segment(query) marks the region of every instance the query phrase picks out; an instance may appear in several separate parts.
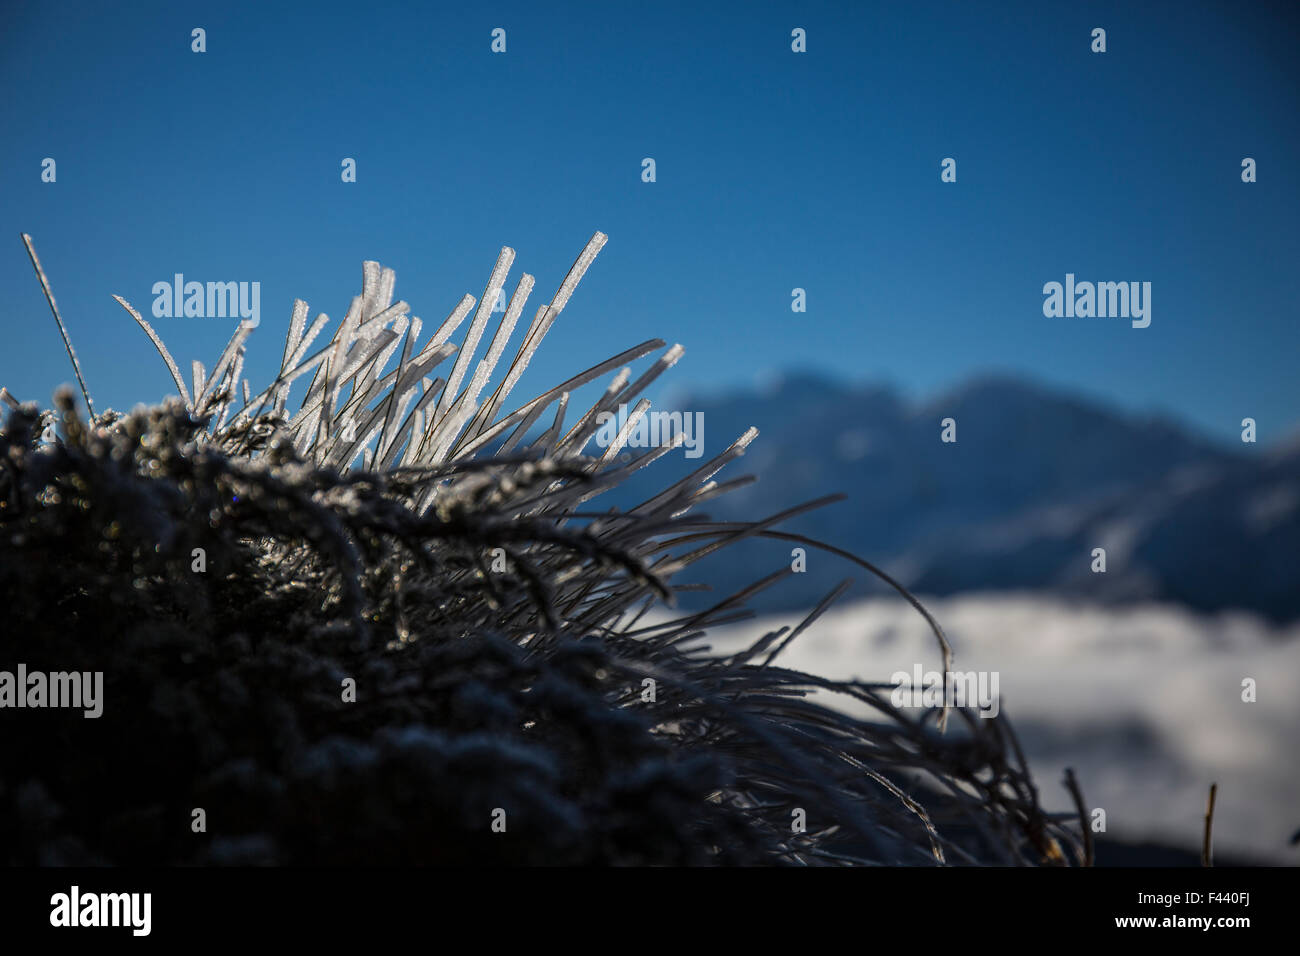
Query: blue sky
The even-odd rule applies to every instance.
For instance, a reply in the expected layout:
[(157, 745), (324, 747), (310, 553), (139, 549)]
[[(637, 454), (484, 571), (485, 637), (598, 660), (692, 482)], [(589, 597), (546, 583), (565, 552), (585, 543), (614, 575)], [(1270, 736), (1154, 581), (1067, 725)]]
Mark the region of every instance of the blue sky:
[[(172, 383), (145, 336), (109, 296), (118, 292), (149, 316), (153, 284), (180, 272), (197, 281), (260, 281), (262, 313), (246, 372), (256, 382), (273, 376), (294, 296), (341, 319), (369, 257), (397, 269), (397, 291), (430, 328), (467, 292), (479, 296), (501, 245), (517, 249), (516, 269), (539, 277), (529, 318), (597, 228), (611, 239), (528, 373), (527, 396), (648, 337), (683, 343), (688, 353), (670, 379), (695, 389), (746, 386), (773, 370), (810, 367), (849, 380), (885, 380), (922, 396), (990, 370), (1019, 372), (1133, 408), (1171, 413), (1228, 440), (1251, 415), (1265, 444), (1300, 423), (1296, 289), (1300, 212), (1296, 14), (1292, 5), (1183, 3), (611, 4), (317, 4), (6, 4), (0, 43), (0, 285), (6, 298), (0, 380), (22, 399), (43, 399), (71, 373), (18, 235), (32, 233), (99, 407), (157, 400)], [(1044, 317), (1042, 286), (1069, 273), (1095, 281), (1151, 281), (1153, 323)], [(231, 320), (170, 318), (154, 323), (184, 369), (195, 356), (211, 364), (234, 328)], [(358, 182), (340, 182), (342, 157), (357, 159)], [(940, 183), (942, 158), (957, 159), (958, 182)], [(1241, 183), (1240, 161), (1256, 158), (1259, 182)], [(1107, 53), (1090, 52), (1090, 30), (1107, 29)], [(490, 53), (492, 28), (507, 30), (507, 53)], [(807, 289), (807, 313), (790, 312), (792, 288)], [(56, 158), (58, 182), (40, 182), (42, 158)], [(190, 30), (207, 30), (207, 53), (190, 52)], [(790, 51), (792, 28), (807, 30), (808, 53)], [(657, 183), (641, 182), (642, 158), (656, 159)]]

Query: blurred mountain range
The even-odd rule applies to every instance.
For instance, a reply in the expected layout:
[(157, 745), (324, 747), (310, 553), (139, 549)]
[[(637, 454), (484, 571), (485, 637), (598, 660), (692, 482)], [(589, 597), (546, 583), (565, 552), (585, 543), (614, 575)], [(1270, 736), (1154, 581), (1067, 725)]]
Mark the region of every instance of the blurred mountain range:
[[(771, 387), (712, 396), (675, 396), (666, 407), (703, 413), (705, 458), (690, 460), (677, 451), (633, 478), (617, 497), (601, 496), (603, 506), (632, 507), (664, 486), (666, 477), (697, 467), (753, 425), (761, 432), (745, 456), (720, 474), (720, 480), (753, 473), (759, 481), (709, 502), (702, 510), (718, 520), (763, 518), (819, 496), (843, 491), (849, 498), (781, 526), (844, 548), (885, 568), (915, 593), (943, 595), (969, 591), (1040, 591), (1107, 602), (1172, 601), (1200, 610), (1249, 609), (1277, 622), (1300, 616), (1300, 441), (1228, 447), (1171, 420), (1127, 413), (1115, 407), (1018, 378), (984, 377), (922, 402), (910, 402), (889, 388), (843, 384), (807, 373), (789, 375)], [(866, 572), (839, 558), (809, 549), (807, 573), (793, 575), (748, 603), (761, 610), (809, 607), (844, 577), (867, 578)], [(789, 542), (759, 541), (747, 546), (752, 562), (737, 561), (737, 554), (700, 566), (714, 583), (712, 595), (682, 595), (686, 607), (710, 603), (792, 562)], [(955, 418), (957, 442), (941, 443), (941, 419)], [(1106, 549), (1106, 573), (1092, 572), (1094, 548)], [(852, 594), (883, 593), (863, 580)], [(688, 570), (677, 583), (696, 579)]]

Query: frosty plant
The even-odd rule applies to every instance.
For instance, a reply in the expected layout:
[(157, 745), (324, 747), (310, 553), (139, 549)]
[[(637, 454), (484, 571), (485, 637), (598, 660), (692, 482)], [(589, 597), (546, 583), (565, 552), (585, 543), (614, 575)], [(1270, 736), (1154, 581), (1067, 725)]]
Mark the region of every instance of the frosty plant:
[[(487, 326), (515, 256), (503, 248), (479, 301), (466, 294), (430, 337), (395, 292), (394, 271), (364, 262), (362, 290), (337, 324), (295, 301), (278, 374), (263, 388), (242, 377), (251, 324), (241, 324), (211, 369), (193, 361), (188, 381), (147, 320), (118, 298), (160, 352), (179, 393), (159, 407), (97, 414), (34, 248), (24, 239), (73, 363), (89, 417), (65, 387), (49, 412), (0, 391), (8, 412), (0, 438), (0, 589), (13, 596), (0, 645), (4, 659), (104, 673), (108, 707), (73, 764), (64, 759), (83, 729), (60, 723), (68, 711), (6, 710), (11, 756), (0, 768), (0, 843), (11, 862), (530, 863), (1064, 863), (1078, 842), (1055, 816), (1044, 814), (1006, 715), (981, 720), (970, 708), (903, 709), (891, 703), (891, 683), (831, 681), (778, 666), (776, 659), (852, 582), (843, 580), (795, 628), (781, 627), (741, 650), (721, 654), (701, 644), (711, 627), (747, 617), (746, 600), (793, 572), (782, 568), (699, 612), (671, 611), (682, 574), (703, 556), (756, 537), (827, 549), (895, 586), (932, 625), (946, 674), (953, 661), (941, 629), (915, 599), (868, 562), (779, 527), (832, 497), (746, 522), (713, 522), (699, 510), (752, 478), (715, 479), (757, 436), (752, 428), (716, 457), (629, 509), (600, 508), (600, 497), (687, 440), (684, 430), (637, 455), (622, 455), (649, 404), (638, 396), (683, 354), (651, 338), (507, 411), (520, 377), (607, 239), (596, 233), (549, 302), (538, 308), (503, 374), (496, 376), (535, 282), (524, 273), (489, 339)], [(572, 390), (608, 375), (608, 385), (591, 408), (567, 421)], [(828, 705), (836, 698), (868, 707), (872, 719), (858, 719)], [(631, 408), (609, 440), (592, 440), (623, 408)], [(211, 824), (201, 835), (188, 828), (196, 806)], [(635, 377), (629, 364), (660, 353)]]

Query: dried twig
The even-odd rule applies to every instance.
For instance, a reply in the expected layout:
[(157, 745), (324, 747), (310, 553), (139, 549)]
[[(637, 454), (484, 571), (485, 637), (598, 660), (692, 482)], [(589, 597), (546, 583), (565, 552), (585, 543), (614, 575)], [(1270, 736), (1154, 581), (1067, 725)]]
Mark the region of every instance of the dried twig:
[(1204, 820), (1204, 830), (1201, 862), (1203, 867), (1212, 867), (1212, 824), (1217, 792), (1217, 783), (1211, 783)]

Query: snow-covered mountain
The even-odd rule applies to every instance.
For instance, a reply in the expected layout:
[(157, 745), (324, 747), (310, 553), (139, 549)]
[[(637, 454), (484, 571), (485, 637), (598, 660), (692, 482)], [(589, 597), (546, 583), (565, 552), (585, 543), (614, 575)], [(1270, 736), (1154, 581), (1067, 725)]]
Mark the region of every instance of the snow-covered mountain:
[[(1094, 401), (1015, 378), (984, 377), (925, 402), (910, 403), (888, 388), (843, 385), (804, 373), (787, 377), (776, 387), (712, 397), (678, 397), (671, 407), (704, 414), (706, 455), (712, 455), (753, 424), (761, 433), (747, 454), (720, 477), (755, 474), (760, 481), (708, 503), (707, 514), (722, 520), (766, 516), (829, 493), (844, 492), (849, 499), (801, 517), (783, 527), (827, 541), (881, 565), (913, 589), (939, 595), (971, 591), (1032, 590), (1107, 602), (1161, 599), (1208, 611), (1242, 607), (1278, 621), (1300, 618), (1300, 444), (1268, 449), (1217, 444), (1170, 420), (1135, 416)], [(846, 576), (865, 580), (865, 573), (840, 559), (809, 551), (807, 573), (795, 575), (751, 602), (760, 609), (806, 607)], [(768, 541), (752, 544), (747, 563), (732, 555), (707, 570), (719, 590), (740, 587), (791, 562), (791, 544)], [(674, 454), (604, 504), (630, 506), (662, 485), (666, 469), (685, 471), (700, 464)], [(956, 442), (941, 442), (941, 420), (956, 421)], [(1093, 572), (1095, 548), (1105, 548), (1106, 573)], [(879, 593), (862, 584), (856, 594)]]

